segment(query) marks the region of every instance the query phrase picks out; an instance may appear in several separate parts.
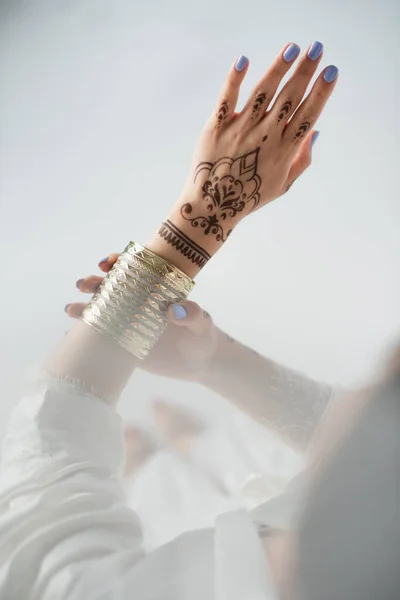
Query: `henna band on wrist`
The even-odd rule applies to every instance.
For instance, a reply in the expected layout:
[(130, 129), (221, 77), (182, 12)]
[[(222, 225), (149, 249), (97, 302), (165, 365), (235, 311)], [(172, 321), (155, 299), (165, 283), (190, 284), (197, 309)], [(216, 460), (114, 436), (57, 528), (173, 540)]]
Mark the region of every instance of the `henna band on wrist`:
[(99, 332), (105, 335), (139, 359), (145, 358), (161, 336), (167, 325), (167, 309), (169, 304), (183, 301), (195, 285), (191, 279), (176, 267), (147, 249), (134, 242), (130, 242), (104, 280), (101, 286), (82, 315), (82, 320)]

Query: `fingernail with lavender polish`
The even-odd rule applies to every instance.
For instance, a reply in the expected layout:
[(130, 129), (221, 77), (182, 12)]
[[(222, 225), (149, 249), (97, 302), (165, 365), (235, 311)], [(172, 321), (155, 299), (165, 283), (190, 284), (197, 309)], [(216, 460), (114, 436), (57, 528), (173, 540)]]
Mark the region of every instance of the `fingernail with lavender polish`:
[(76, 282), (76, 286), (79, 290), (79, 288), (81, 284), (84, 280), (85, 279), (80, 279)]
[(329, 65), (325, 71), (324, 76), (324, 80), (328, 83), (332, 83), (336, 78), (338, 74), (338, 68), (333, 65)]
[(319, 131), (315, 131), (312, 136), (311, 145), (311, 146), (315, 146), (314, 145), (318, 138), (320, 134), (320, 132)]
[(291, 43), (288, 47), (283, 54), (283, 56), (284, 60), (288, 63), (292, 62), (299, 54), (300, 52), (300, 48), (297, 44)]
[(249, 62), (249, 60), (246, 56), (242, 55), (237, 59), (236, 63), (235, 68), (237, 72), (242, 72), (247, 66)]
[(174, 304), (173, 307), (173, 314), (175, 319), (180, 320), (181, 320), (187, 317), (187, 313), (186, 309), (182, 306), (178, 304)]
[(308, 56), (312, 61), (316, 61), (321, 55), (323, 51), (323, 45), (321, 42), (315, 41), (311, 46), (308, 52)]
[(108, 261), (109, 257), (107, 257), (103, 258), (100, 262), (99, 260), (99, 265), (100, 265)]
[(65, 312), (68, 312), (68, 307), (69, 309), (70, 304), (67, 304), (64, 309)]

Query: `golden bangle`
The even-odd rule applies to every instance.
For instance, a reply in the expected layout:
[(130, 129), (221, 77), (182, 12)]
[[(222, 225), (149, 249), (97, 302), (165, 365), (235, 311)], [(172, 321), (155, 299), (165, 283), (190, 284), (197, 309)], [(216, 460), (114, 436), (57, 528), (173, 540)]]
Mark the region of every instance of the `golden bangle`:
[(188, 276), (165, 260), (135, 242), (130, 242), (118, 259), (111, 271), (106, 276), (101, 286), (82, 315), (82, 320), (111, 339), (117, 344), (138, 358), (144, 359), (161, 336), (167, 325), (167, 309), (170, 303), (182, 302), (194, 287), (194, 283)]

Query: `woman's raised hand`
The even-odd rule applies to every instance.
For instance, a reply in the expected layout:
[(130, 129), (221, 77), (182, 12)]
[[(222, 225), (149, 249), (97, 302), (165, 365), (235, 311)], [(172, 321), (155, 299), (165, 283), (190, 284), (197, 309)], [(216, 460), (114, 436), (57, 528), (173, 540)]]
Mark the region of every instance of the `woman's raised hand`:
[[(158, 232), (158, 236), (194, 265), (191, 274), (195, 274), (219, 248), (242, 218), (285, 193), (311, 162), (311, 146), (317, 135), (313, 128), (336, 84), (338, 69), (331, 64), (320, 73), (309, 95), (304, 99), (305, 92), (321, 61), (323, 52), (322, 44), (316, 41), (300, 59), (292, 76), (282, 88), (274, 102), (272, 102), (282, 81), (300, 54), (300, 48), (292, 43), (285, 46), (253, 90), (242, 111), (235, 112), (241, 85), (248, 70), (249, 60), (241, 55), (230, 70), (221, 91), (215, 110), (206, 123), (195, 152), (192, 171), (179, 200)], [(151, 244), (156, 253), (160, 245), (156, 240)]]

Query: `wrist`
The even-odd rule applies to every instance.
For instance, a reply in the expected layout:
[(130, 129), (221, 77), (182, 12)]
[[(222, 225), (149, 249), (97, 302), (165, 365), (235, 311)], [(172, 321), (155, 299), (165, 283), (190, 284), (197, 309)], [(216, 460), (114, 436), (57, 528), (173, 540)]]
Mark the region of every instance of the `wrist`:
[(216, 344), (214, 353), (206, 365), (203, 366), (202, 370), (198, 372), (196, 379), (197, 383), (209, 389), (214, 389), (216, 385), (221, 378), (221, 376), (224, 378), (235, 369), (235, 363), (237, 366), (237, 349), (232, 338), (219, 328), (215, 327), (216, 335)]
[(211, 219), (199, 218), (188, 219), (184, 217), (184, 207), (192, 206), (185, 195), (171, 211), (158, 230), (146, 245), (146, 247), (178, 268), (190, 277), (194, 278), (220, 248), (226, 239), (219, 239), (218, 233), (213, 227)]
[(183, 238), (182, 235), (176, 232), (172, 222), (167, 219), (161, 225), (157, 232), (151, 238), (145, 246), (150, 250), (179, 269), (188, 276), (193, 279), (201, 270), (211, 257), (211, 255), (200, 255), (198, 250)]

